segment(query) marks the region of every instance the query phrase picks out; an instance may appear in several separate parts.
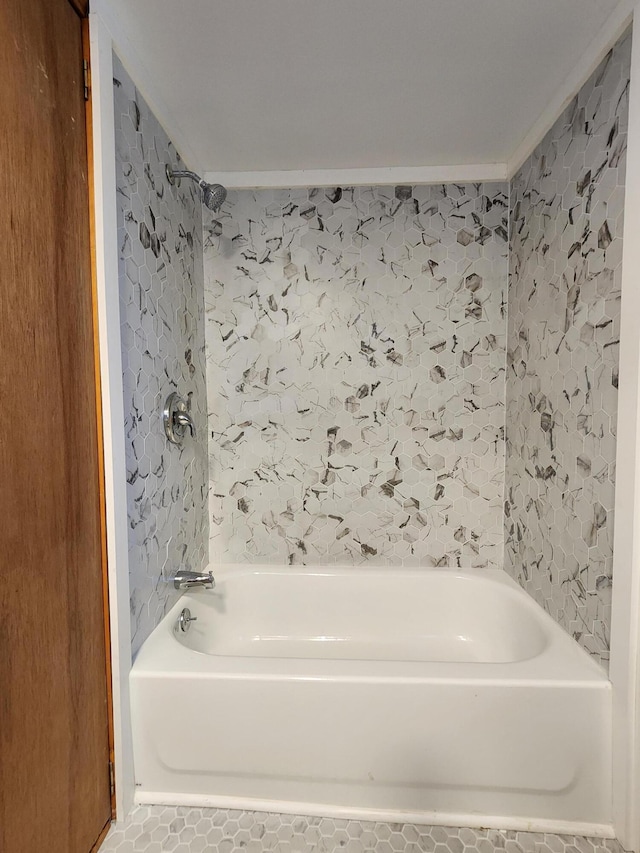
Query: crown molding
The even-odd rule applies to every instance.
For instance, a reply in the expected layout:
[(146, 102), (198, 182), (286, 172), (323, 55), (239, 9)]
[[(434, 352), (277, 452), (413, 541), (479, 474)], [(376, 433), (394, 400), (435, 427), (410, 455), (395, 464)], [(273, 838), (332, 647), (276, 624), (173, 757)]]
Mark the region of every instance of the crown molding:
[(407, 185), (451, 183), (473, 183), (505, 181), (507, 177), (506, 164), (502, 163), (485, 164), (428, 166), (405, 166), (361, 168), (241, 172), (205, 172), (205, 180), (214, 183), (221, 183), (229, 189), (242, 189), (293, 188), (331, 186), (358, 186)]

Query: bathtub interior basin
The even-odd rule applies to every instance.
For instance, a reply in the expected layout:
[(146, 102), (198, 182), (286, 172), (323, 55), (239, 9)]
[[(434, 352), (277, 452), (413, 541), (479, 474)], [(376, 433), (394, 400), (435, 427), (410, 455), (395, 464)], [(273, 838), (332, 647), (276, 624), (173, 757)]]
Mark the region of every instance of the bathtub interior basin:
[(356, 660), (471, 662), (516, 662), (539, 656), (549, 639), (536, 613), (537, 606), (493, 571), (482, 578), (467, 572), (436, 571), (430, 572), (410, 571), (358, 570), (306, 571), (287, 570), (251, 571), (244, 569), (221, 576), (214, 591), (188, 596), (188, 606), (196, 620), (186, 634), (176, 629), (176, 638), (191, 650), (215, 656)]

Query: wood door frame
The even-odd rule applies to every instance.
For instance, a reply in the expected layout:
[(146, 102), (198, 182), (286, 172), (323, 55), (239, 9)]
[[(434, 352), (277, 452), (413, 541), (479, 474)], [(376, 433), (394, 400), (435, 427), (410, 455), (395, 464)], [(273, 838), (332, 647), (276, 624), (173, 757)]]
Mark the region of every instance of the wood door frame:
[(78, 5), (85, 7), (85, 13), (81, 18), (83, 57), (86, 69), (87, 98), (85, 104), (85, 117), (87, 152), (90, 252), (94, 350), (94, 371), (95, 377), (99, 480), (99, 501), (101, 549), (105, 644), (105, 663), (107, 690), (108, 745), (109, 751), (109, 771), (111, 780), (111, 818), (115, 818), (116, 808), (114, 768), (114, 736), (111, 639), (109, 597), (105, 478), (105, 463), (102, 396), (102, 383), (100, 355), (96, 245), (95, 189), (93, 141), (93, 114), (91, 84), (91, 53), (87, 2), (78, 4), (70, 0), (72, 6), (78, 11)]
[(82, 19), (87, 18), (89, 13), (89, 0), (67, 0), (73, 8)]
[(92, 144), (91, 185), (93, 197), (92, 211), (95, 260), (97, 323), (96, 339), (99, 350), (99, 369), (101, 380), (101, 403), (107, 562), (106, 579), (109, 605), (105, 630), (110, 632), (110, 654), (116, 821), (123, 820), (134, 805), (135, 783), (134, 779), (129, 680), (131, 665), (131, 631), (129, 597), (128, 530), (124, 420), (118, 265), (115, 128), (113, 85), (113, 61), (114, 41), (110, 30), (97, 8), (101, 3), (95, 2), (89, 15), (89, 43), (91, 54), (91, 106)]
[(111, 826), (111, 821), (109, 821), (102, 830), (99, 835), (91, 849), (88, 853), (98, 853), (99, 850), (108, 833)]

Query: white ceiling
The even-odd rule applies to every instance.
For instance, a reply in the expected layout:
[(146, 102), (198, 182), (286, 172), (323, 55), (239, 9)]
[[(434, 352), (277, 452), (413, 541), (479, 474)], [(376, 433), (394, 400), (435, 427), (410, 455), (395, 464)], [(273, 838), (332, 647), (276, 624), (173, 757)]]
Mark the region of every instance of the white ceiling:
[(193, 166), (205, 172), (266, 172), (276, 170), (337, 169), (506, 163), (589, 50), (615, 11), (626, 4), (617, 0), (181, 0), (101, 0), (112, 26), (129, 45), (123, 49), (146, 79), (164, 117), (189, 148)]

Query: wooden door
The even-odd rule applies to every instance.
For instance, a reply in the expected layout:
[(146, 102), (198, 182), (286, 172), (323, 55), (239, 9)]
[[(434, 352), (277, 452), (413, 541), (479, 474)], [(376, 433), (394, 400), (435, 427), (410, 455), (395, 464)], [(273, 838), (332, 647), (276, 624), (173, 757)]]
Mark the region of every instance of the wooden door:
[(111, 816), (103, 576), (101, 489), (91, 274), (87, 150), (82, 65), (82, 20), (70, 0), (0, 0), (0, 851), (8, 853), (89, 853)]

